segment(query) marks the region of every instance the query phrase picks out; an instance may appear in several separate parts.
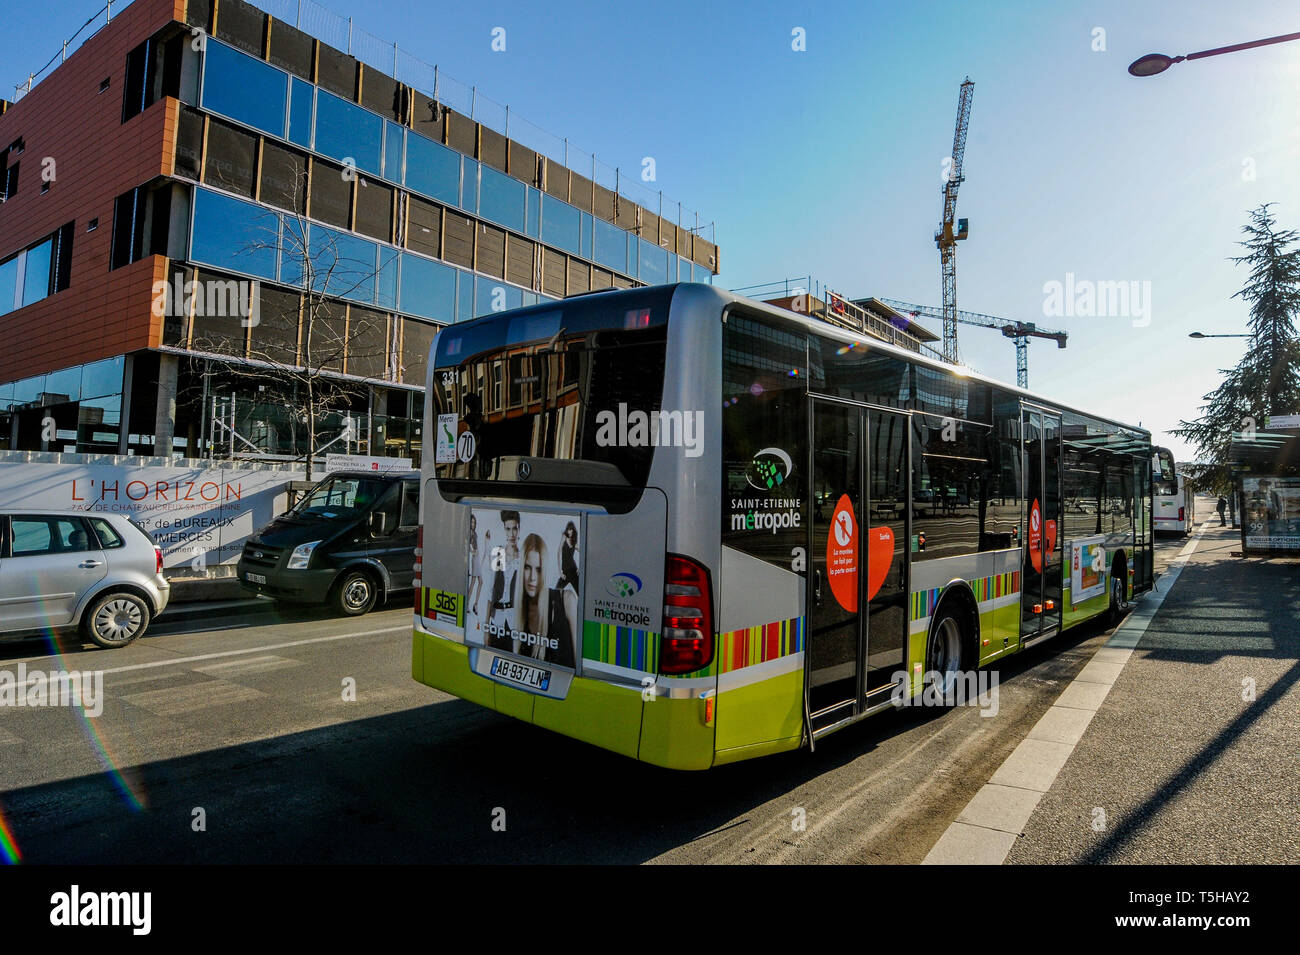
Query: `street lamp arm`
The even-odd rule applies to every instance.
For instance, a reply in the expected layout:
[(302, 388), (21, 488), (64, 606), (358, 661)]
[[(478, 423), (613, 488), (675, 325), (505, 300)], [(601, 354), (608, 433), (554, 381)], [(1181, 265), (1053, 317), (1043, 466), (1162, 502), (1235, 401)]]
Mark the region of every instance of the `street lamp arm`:
[[(1185, 60), (1191, 60), (1268, 45), (1300, 39), (1300, 32), (1289, 34), (1202, 51), (1186, 55)], [(1177, 57), (1174, 62), (1184, 59), (1184, 57)]]

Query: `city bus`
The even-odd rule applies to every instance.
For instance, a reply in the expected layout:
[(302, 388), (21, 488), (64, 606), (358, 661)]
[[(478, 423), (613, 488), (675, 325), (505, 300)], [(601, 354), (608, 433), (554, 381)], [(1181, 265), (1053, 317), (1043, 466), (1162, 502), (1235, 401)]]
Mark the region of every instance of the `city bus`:
[(462, 322), (438, 331), (428, 362), (423, 469), (419, 568), (411, 662), (413, 679), (468, 701), (651, 764), (678, 769), (702, 769), (805, 746), (867, 716), (943, 686), (1097, 616), (1120, 614), (1153, 580), (1151, 500), (1154, 467), (1171, 476), (1173, 463), (1144, 430), (1089, 414), (835, 325), (697, 283), (591, 293)]
[(1159, 532), (1177, 533), (1185, 537), (1194, 526), (1194, 504), (1195, 494), (1187, 485), (1184, 474), (1176, 472), (1173, 481), (1155, 479), (1153, 494), (1153, 509), (1154, 531)]

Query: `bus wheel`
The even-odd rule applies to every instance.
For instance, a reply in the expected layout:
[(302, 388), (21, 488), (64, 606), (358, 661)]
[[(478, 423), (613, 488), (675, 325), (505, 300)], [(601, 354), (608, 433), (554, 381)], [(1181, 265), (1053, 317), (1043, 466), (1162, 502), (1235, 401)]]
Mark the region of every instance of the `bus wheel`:
[(1112, 568), (1110, 583), (1110, 600), (1108, 614), (1108, 622), (1112, 627), (1119, 624), (1128, 608), (1128, 604), (1125, 598), (1125, 586), (1124, 575), (1128, 569), (1125, 561), (1118, 558)]
[(936, 672), (937, 688), (945, 700), (958, 679), (963, 667), (963, 625), (957, 611), (957, 605), (949, 600), (931, 630), (926, 666), (927, 674)]
[(361, 570), (352, 570), (345, 572), (335, 587), (332, 596), (332, 602), (335, 610), (345, 616), (360, 616), (371, 610), (377, 601), (378, 588), (372, 574)]

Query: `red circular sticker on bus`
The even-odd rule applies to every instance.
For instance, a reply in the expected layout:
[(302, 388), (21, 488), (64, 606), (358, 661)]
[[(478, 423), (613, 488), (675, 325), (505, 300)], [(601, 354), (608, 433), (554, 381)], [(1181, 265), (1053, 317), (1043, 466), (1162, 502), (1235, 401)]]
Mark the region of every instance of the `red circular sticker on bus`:
[(836, 600), (843, 609), (850, 612), (856, 612), (858, 608), (858, 530), (853, 503), (847, 495), (842, 495), (837, 504), (831, 520), (828, 534), (826, 554), (827, 575), (831, 590)]
[(1032, 565), (1036, 572), (1042, 573), (1042, 518), (1038, 499), (1033, 499), (1029, 515), (1028, 548)]

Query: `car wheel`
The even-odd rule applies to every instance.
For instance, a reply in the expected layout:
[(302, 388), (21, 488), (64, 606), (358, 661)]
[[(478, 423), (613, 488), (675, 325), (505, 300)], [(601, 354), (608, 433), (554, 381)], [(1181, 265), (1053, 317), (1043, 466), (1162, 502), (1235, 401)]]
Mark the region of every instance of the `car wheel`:
[(100, 596), (92, 604), (82, 620), (83, 635), (97, 646), (110, 649), (126, 646), (135, 640), (145, 632), (151, 619), (150, 607), (142, 598), (128, 592), (112, 592)]
[(926, 656), (926, 673), (938, 673), (936, 688), (945, 700), (958, 679), (964, 667), (964, 626), (954, 603), (949, 600), (931, 630)]
[(372, 574), (364, 571), (356, 570), (345, 572), (333, 591), (333, 606), (340, 614), (348, 616), (360, 616), (370, 611), (374, 606), (378, 597), (378, 587)]

